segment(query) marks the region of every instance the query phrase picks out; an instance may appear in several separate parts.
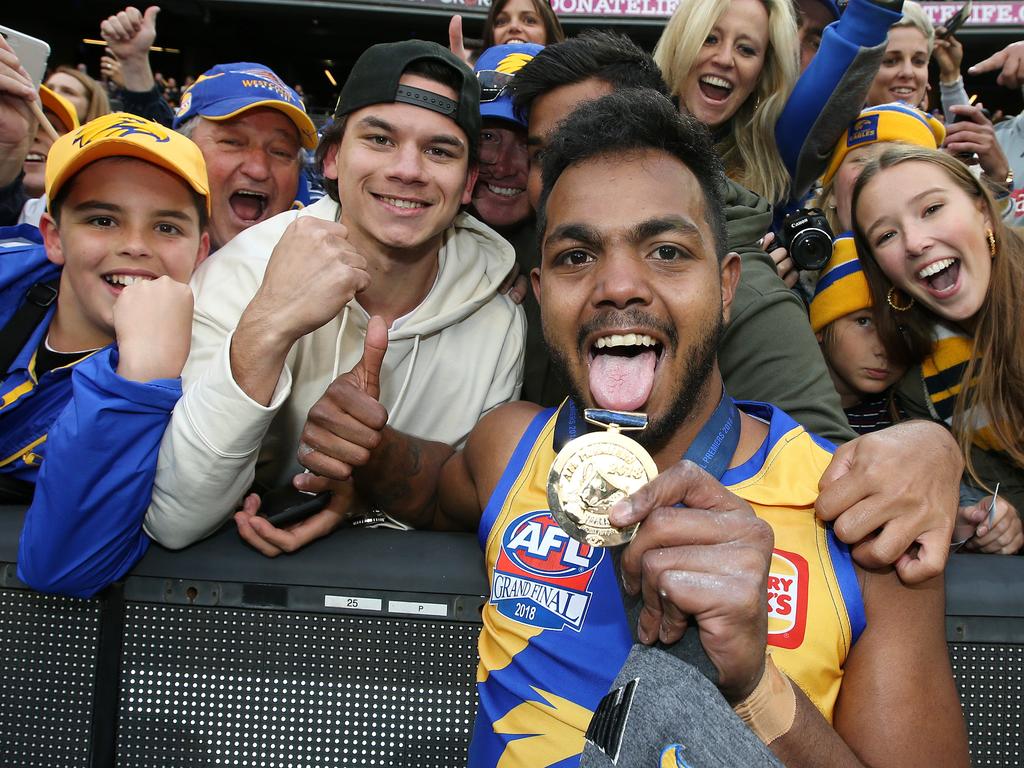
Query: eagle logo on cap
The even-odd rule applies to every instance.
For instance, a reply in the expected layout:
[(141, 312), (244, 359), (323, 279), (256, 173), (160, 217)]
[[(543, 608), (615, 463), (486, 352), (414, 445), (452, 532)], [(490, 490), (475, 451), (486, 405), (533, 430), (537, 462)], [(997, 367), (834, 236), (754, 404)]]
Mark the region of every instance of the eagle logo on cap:
[(511, 53), (504, 57), (495, 68), (495, 71), (510, 75), (515, 74), (534, 58), (531, 54), (523, 53)]
[(122, 138), (129, 135), (142, 135), (152, 137), (156, 143), (163, 143), (170, 140), (168, 133), (158, 124), (142, 118), (128, 117), (118, 117), (112, 122), (101, 120), (96, 120), (81, 129), (73, 140), (73, 144), (83, 149), (94, 141), (112, 138)]

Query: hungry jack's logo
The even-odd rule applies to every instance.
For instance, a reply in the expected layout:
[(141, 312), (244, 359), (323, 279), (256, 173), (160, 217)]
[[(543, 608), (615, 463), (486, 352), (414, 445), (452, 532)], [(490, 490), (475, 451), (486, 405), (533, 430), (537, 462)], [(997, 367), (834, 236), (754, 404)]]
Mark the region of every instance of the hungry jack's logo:
[(508, 525), (503, 533), (501, 549), (492, 575), (490, 603), (505, 617), (522, 624), (547, 629), (560, 630), (567, 626), (580, 631), (592, 597), (589, 586), (596, 568), (603, 558), (605, 549), (582, 544), (568, 536), (558, 525), (546, 509), (523, 514)]
[(809, 574), (807, 562), (801, 555), (778, 549), (774, 549), (768, 579), (768, 644), (774, 646), (787, 649), (795, 649), (801, 645), (805, 634), (807, 615), (807, 598)]

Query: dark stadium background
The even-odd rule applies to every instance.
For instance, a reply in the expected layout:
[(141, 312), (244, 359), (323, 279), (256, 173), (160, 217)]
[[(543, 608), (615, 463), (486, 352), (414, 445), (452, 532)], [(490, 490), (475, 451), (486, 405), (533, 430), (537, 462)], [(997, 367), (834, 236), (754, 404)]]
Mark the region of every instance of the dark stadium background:
[[(312, 111), (321, 112), (331, 108), (338, 94), (323, 72), (329, 68), (340, 85), (360, 52), (371, 43), (419, 37), (445, 43), (451, 10), (381, 2), (342, 2), (330, 0), (166, 0), (159, 17), (157, 45), (179, 49), (180, 53), (152, 53), (153, 69), (181, 82), (186, 74), (196, 75), (216, 63), (251, 59), (269, 65), (291, 85), (301, 83)], [(51, 65), (85, 63), (93, 76), (98, 76), (101, 47), (84, 43), (82, 38), (99, 38), (99, 21), (126, 5), (105, 0), (39, 0), (22, 3), (5, 3), (0, 23), (44, 39), (51, 43)], [(663, 22), (656, 19), (629, 22), (619, 18), (562, 19), (570, 35), (588, 26), (614, 27), (627, 32), (644, 47), (652, 50)], [(960, 35), (966, 51), (964, 68), (1022, 36), (1022, 29), (966, 29)], [(977, 93), (986, 105), (1000, 104), (1009, 114), (1021, 109), (1020, 94), (997, 86), (992, 75), (967, 80), (968, 93)], [(480, 36), (484, 12), (475, 9), (464, 11), (467, 37)], [(933, 89), (937, 89), (937, 70), (932, 73)]]

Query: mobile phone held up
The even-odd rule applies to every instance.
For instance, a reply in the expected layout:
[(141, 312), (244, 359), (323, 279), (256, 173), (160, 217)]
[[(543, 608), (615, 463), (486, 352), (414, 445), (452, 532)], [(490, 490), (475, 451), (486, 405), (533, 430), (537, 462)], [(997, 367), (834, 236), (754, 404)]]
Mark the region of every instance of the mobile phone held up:
[(972, 9), (972, 0), (968, 0), (958, 11), (943, 22), (941, 26), (945, 28), (942, 34), (937, 34), (937, 36), (943, 39), (947, 38), (952, 35), (962, 27), (970, 17)]
[(262, 496), (260, 508), (256, 515), (266, 518), (277, 527), (281, 528), (301, 521), (322, 510), (329, 501), (332, 496), (331, 492), (323, 492), (314, 494), (300, 491), (290, 485), (270, 491)]
[(37, 91), (42, 83), (50, 53), (50, 47), (46, 42), (9, 28), (0, 25), (0, 33), (12, 49), (30, 77), (34, 87)]

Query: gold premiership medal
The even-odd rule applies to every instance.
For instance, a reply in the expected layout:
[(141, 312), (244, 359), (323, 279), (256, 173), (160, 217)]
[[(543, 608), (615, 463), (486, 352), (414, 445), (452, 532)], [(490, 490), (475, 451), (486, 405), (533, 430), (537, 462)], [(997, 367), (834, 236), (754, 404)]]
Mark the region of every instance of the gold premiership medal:
[[(621, 433), (620, 425), (596, 420), (589, 409), (585, 414), (586, 421), (607, 427), (608, 431), (585, 434), (566, 443), (556, 456), (549, 474), (547, 492), (549, 507), (554, 519), (565, 532), (580, 542), (599, 547), (608, 547), (628, 543), (633, 537), (640, 523), (621, 529), (610, 525), (606, 511), (616, 502), (630, 495), (657, 476), (657, 468), (651, 456), (640, 444)], [(646, 426), (646, 417), (642, 414), (621, 414), (630, 417)], [(628, 426), (634, 430), (644, 426)], [(616, 412), (602, 412), (614, 416)]]

